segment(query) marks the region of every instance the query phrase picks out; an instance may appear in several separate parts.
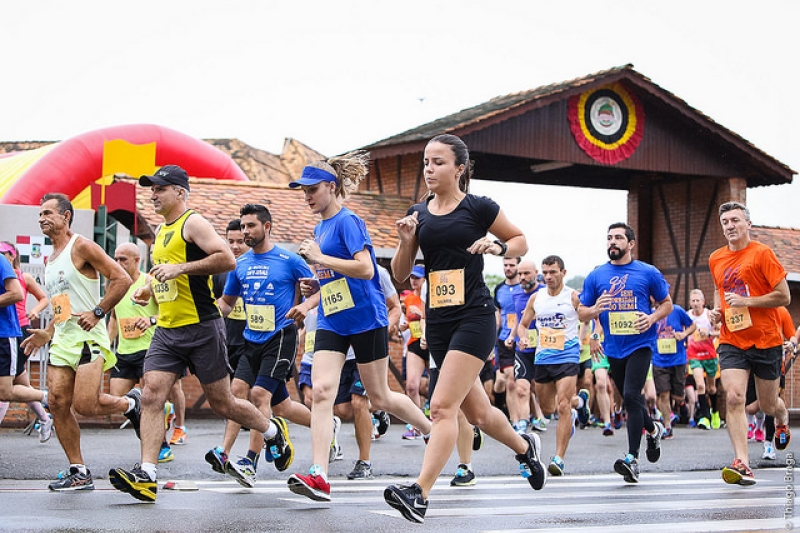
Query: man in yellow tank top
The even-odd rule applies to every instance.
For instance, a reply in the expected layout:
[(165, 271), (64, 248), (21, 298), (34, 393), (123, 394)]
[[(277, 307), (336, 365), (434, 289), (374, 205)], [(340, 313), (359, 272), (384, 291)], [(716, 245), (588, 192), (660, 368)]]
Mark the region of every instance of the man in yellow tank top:
[[(96, 416), (125, 413), (138, 433), (140, 402), (138, 391), (120, 397), (102, 393), (103, 372), (115, 365), (116, 357), (110, 349), (110, 344), (103, 318), (123, 298), (131, 283), (129, 275), (107, 255), (100, 246), (70, 229), (75, 210), (67, 196), (57, 193), (49, 193), (42, 198), (39, 220), (41, 232), (52, 240), (53, 253), (49, 256), (45, 272), (45, 285), (53, 307), (54, 317), (47, 329), (31, 329), (31, 335), (22, 345), (28, 354), (51, 341), (47, 377), (51, 412), (60, 443), (70, 463), (68, 470), (48, 487), (54, 491), (92, 490), (94, 486), (92, 477), (83, 460), (80, 444), (80, 428), (73, 412), (86, 416)], [(100, 274), (107, 280), (105, 295), (100, 299)]]
[(154, 298), (160, 308), (157, 326), (145, 359), (143, 383), (141, 426), (142, 437), (141, 464), (128, 471), (122, 468), (110, 469), (109, 479), (114, 487), (142, 501), (155, 502), (157, 492), (156, 467), (161, 443), (164, 437), (163, 406), (171, 388), (187, 367), (197, 376), (212, 410), (218, 415), (263, 433), (267, 450), (274, 450), (275, 462), (286, 468), (292, 463), (293, 452), (285, 420), (277, 418), (269, 419), (248, 401), (235, 398), (231, 392), (223, 321), (212, 292), (211, 275), (234, 269), (235, 260), (228, 246), (205, 218), (187, 207), (190, 186), (187, 173), (176, 165), (166, 165), (151, 176), (141, 176), (139, 184), (151, 189), (151, 199), (156, 213), (164, 217), (165, 222), (158, 228), (152, 253), (154, 265), (150, 272), (154, 282), (137, 290), (133, 299), (145, 306)]

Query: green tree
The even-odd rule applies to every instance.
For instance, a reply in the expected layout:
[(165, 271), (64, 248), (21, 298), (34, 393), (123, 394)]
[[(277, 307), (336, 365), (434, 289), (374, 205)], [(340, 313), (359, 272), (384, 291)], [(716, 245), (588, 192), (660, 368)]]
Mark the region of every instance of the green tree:
[(570, 287), (577, 290), (581, 290), (586, 276), (578, 275), (569, 279), (565, 284)]
[(491, 290), (498, 284), (504, 281), (504, 276), (496, 274), (489, 273), (484, 275), (484, 280), (487, 286)]

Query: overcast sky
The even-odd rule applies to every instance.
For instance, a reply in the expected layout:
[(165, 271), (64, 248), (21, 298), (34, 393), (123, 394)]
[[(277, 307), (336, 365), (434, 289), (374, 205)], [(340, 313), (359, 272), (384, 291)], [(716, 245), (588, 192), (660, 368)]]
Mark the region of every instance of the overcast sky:
[[(233, 137), (278, 154), (286, 137), (292, 137), (329, 156), (362, 146), (497, 96), (582, 76), (631, 62), (636, 70), (793, 169), (800, 170), (797, 38), (800, 2), (700, 1), (645, 2), (639, 1), (402, 1), (140, 1), (134, 2), (32, 1), (3, 2), (0, 30), (3, 75), (0, 84), (0, 140), (61, 140), (96, 128), (131, 123), (157, 123), (200, 138)], [(626, 219), (626, 193), (547, 187), (477, 183), (473, 191), (493, 197), (526, 233), (534, 261), (554, 252), (563, 256), (570, 274), (586, 274), (595, 264), (605, 261), (605, 229), (609, 223)], [(750, 190), (747, 197), (756, 224), (799, 227), (800, 184), (793, 185)], [(499, 263), (491, 262), (489, 269), (500, 273)]]

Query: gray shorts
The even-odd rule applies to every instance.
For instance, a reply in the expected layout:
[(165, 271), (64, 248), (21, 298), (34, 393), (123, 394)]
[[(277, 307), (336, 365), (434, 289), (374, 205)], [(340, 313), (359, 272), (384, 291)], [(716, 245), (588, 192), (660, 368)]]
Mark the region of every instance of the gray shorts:
[(192, 374), (196, 375), (201, 384), (209, 384), (228, 377), (232, 373), (227, 357), (225, 326), (222, 317), (196, 324), (172, 328), (157, 327), (154, 334), (145, 359), (144, 371), (166, 371), (182, 376), (187, 367)]
[(720, 344), (717, 351), (719, 356), (721, 370), (732, 369), (739, 369), (748, 370), (757, 377), (764, 380), (775, 380), (781, 377), (782, 346), (760, 349), (754, 347), (744, 350), (728, 344)]

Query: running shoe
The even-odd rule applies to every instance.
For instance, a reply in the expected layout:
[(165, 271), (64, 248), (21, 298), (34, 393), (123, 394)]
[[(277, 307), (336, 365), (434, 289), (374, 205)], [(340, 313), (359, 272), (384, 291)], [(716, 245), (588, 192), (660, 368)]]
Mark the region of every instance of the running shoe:
[(664, 430), (664, 426), (659, 422), (654, 422), (655, 428), (655, 435), (647, 434), (646, 437), (647, 444), (646, 455), (649, 462), (654, 463), (658, 461), (661, 454), (660, 443)]
[(170, 445), (182, 445), (186, 444), (186, 441), (188, 437), (187, 433), (183, 429), (176, 427), (173, 431), (172, 437), (169, 442)]
[(408, 520), (417, 523), (423, 523), (429, 502), (422, 497), (422, 488), (416, 483), (411, 484), (391, 485), (384, 490), (384, 499), (389, 505), (401, 513), (402, 516)]
[(711, 415), (711, 427), (716, 430), (720, 429), (721, 425), (721, 418), (719, 412), (715, 411), (713, 411)]
[(472, 447), (473, 451), (477, 451), (481, 449), (484, 443), (484, 434), (481, 429), (476, 426), (473, 426), (473, 440)]
[(414, 427), (410, 424), (406, 424), (406, 431), (402, 435), (402, 440), (414, 440), (420, 438), (421, 434), (420, 430)]
[(623, 458), (617, 460), (614, 465), (615, 472), (623, 476), (625, 482), (630, 483), (638, 483), (639, 473), (639, 467), (638, 460), (630, 454), (628, 454)]
[(757, 428), (754, 433), (754, 438), (756, 442), (764, 442), (765, 440), (765, 433), (763, 429)]
[(750, 441), (754, 440), (755, 432), (755, 424), (751, 422), (748, 426), (748, 430), (747, 437), (748, 441)]
[(391, 424), (391, 420), (389, 414), (384, 411), (379, 410), (374, 413), (374, 417), (377, 421), (377, 425), (378, 437), (383, 436), (387, 431)]
[(670, 440), (674, 439), (674, 435), (673, 428), (671, 427), (669, 428), (665, 428), (662, 438), (664, 440)]
[(696, 425), (697, 428), (705, 430), (710, 430), (711, 428), (711, 423), (709, 419), (705, 417), (701, 417), (697, 422)]
[(602, 431), (603, 436), (613, 436), (614, 434), (614, 430), (611, 424), (612, 423), (606, 423), (603, 428), (603, 433)]
[(722, 469), (722, 479), (729, 484), (737, 484), (745, 486), (754, 485), (756, 482), (752, 470), (739, 459), (737, 457), (731, 465)]
[(232, 477), (242, 486), (248, 488), (254, 487), (256, 483), (256, 472), (254, 463), (247, 457), (242, 457), (235, 463), (228, 461), (226, 471)]
[(456, 473), (454, 477), (450, 482), (450, 486), (468, 486), (475, 485), (477, 481), (473, 471), (465, 464), (459, 464)]
[(763, 449), (762, 459), (769, 460), (776, 460), (776, 454), (774, 445), (771, 441), (765, 440), (763, 444), (764, 450)]
[(545, 419), (534, 418), (531, 422), (531, 428), (536, 431), (543, 432), (547, 431), (546, 423)]
[(174, 406), (171, 402), (167, 402), (164, 404), (165, 426), (165, 430), (169, 430), (172, 422), (175, 417), (175, 413)]
[(127, 471), (121, 468), (111, 469), (109, 472), (109, 480), (114, 488), (131, 495), (138, 500), (149, 502), (155, 502), (157, 494), (157, 484), (137, 463), (131, 471)]
[(363, 480), (372, 479), (371, 465), (366, 462), (362, 460), (357, 460), (352, 471), (346, 476), (350, 480)]
[(589, 391), (586, 389), (582, 389), (578, 392), (578, 396), (583, 400), (583, 406), (577, 409), (578, 415), (578, 419), (580, 423), (584, 426), (588, 425), (589, 421), (590, 414), (589, 403)]
[(516, 454), (516, 459), (520, 464), (519, 469), (520, 475), (527, 480), (534, 490), (540, 490), (545, 486), (547, 479), (547, 475), (546, 468), (540, 457), (541, 445), (541, 441), (538, 435), (534, 434), (525, 434), (521, 437), (528, 442), (528, 450), (523, 454)]
[(141, 400), (142, 392), (140, 388), (137, 387), (132, 389), (123, 396), (133, 399), (134, 403), (134, 407), (129, 411), (123, 414), (130, 422), (135, 431), (137, 438), (141, 438), (140, 435)]
[(342, 424), (341, 420), (338, 416), (334, 415), (333, 418), (333, 436), (329, 451), (329, 463), (339, 460), (343, 458), (341, 447), (338, 442), (338, 437)]
[(791, 440), (791, 433), (789, 429), (788, 425), (776, 424), (775, 435), (775, 448), (778, 450), (782, 450), (786, 449), (789, 444)]
[(271, 455), (278, 471), (283, 471), (287, 469), (293, 461), (294, 455), (294, 449), (289, 437), (289, 432), (287, 422), (281, 417), (274, 417), (269, 420), (275, 424), (278, 430), (275, 436), (269, 439), (265, 439), (264, 447), (267, 451), (267, 455)]
[(158, 459), (158, 463), (163, 463), (170, 462), (174, 460), (174, 454), (168, 444), (166, 442), (162, 444), (159, 454)]
[(680, 418), (677, 414), (673, 413), (670, 413), (670, 424), (673, 425), (680, 423)]
[(226, 473), (226, 470), (228, 461), (228, 457), (223, 448), (218, 446), (208, 451), (205, 455), (205, 459), (211, 466), (213, 471), (222, 474)]
[(688, 424), (690, 428), (695, 428), (697, 427), (697, 423), (694, 419), (690, 419)]
[(52, 418), (49, 414), (46, 419), (40, 422), (38, 426), (39, 439), (40, 443), (45, 443), (49, 441), (52, 436), (53, 422)]
[(556, 477), (563, 476), (565, 467), (564, 461), (558, 456), (554, 456), (551, 461), (548, 467), (548, 470), (551, 475)]
[(615, 411), (613, 417), (613, 424), (615, 429), (618, 430), (622, 428), (623, 422), (623, 415), (622, 411)]
[(570, 437), (574, 436), (575, 431), (576, 423), (577, 422), (579, 417), (578, 413), (576, 409), (571, 409), (571, 430)]
[(87, 468), (86, 474), (81, 474), (77, 467), (71, 467), (68, 472), (59, 473), (58, 479), (48, 485), (49, 490), (54, 491), (94, 490), (94, 485), (91, 473)]
[(525, 419), (521, 419), (514, 426), (515, 431), (520, 435), (527, 433), (528, 427), (528, 421)]
[(288, 487), (294, 493), (305, 496), (316, 501), (330, 501), (330, 484), (324, 480), (322, 476), (309, 473), (308, 475), (294, 474), (288, 479)]

